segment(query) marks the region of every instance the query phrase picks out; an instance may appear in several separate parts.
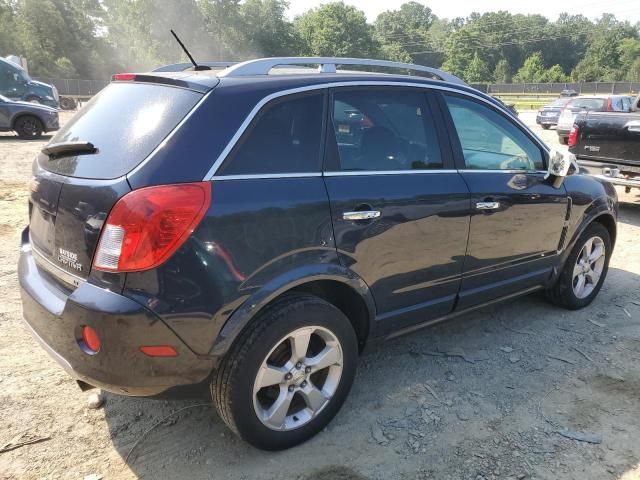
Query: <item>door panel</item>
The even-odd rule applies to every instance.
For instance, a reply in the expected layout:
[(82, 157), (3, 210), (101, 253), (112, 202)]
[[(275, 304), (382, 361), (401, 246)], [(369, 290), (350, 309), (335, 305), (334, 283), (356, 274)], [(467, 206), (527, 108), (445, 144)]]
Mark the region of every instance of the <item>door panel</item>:
[(463, 309), (542, 284), (549, 276), (557, 259), (557, 252), (567, 212), (568, 197), (564, 187), (557, 189), (544, 180), (544, 153), (536, 142), (512, 120), (497, 109), (470, 98), (448, 93), (441, 98), (453, 141), (454, 158), (471, 193), (471, 218), (468, 245), (457, 309)]
[[(409, 173), (396, 175), (328, 176), (325, 180), (331, 201), (335, 237), (341, 261), (361, 277), (372, 288), (382, 330), (395, 329), (448, 313), (452, 310), (459, 287), (469, 228), (469, 196), (467, 187), (458, 173)], [(343, 219), (343, 213), (360, 208), (380, 212), (380, 217), (369, 220), (350, 221)]]
[(470, 209), (468, 188), (459, 173), (454, 169), (441, 121), (435, 121), (432, 111), (439, 113), (423, 90), (386, 87), (336, 89), (331, 96), (332, 111), (325, 160), (325, 181), (330, 199), (336, 244), (341, 261), (363, 279), (372, 290), (377, 310), (377, 334), (382, 334), (452, 312), (459, 289), (468, 236)]
[[(564, 186), (557, 190), (545, 182), (543, 173), (521, 173), (477, 171), (463, 171), (462, 175), (471, 191), (472, 213), (468, 249), (460, 295), (459, 308), (465, 308), (542, 283), (550, 274), (554, 264), (567, 209), (567, 196)], [(480, 210), (476, 205), (482, 202), (498, 202), (498, 209)]]

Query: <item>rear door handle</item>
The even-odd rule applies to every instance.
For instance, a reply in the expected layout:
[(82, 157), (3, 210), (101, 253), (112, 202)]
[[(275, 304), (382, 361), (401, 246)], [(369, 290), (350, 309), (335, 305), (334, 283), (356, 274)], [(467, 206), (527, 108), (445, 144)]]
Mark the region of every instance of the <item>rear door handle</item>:
[(495, 210), (500, 208), (500, 202), (490, 201), (485, 201), (483, 202), (477, 202), (476, 205), (476, 209), (481, 210)]
[(352, 221), (363, 220), (368, 220), (381, 217), (381, 211), (371, 210), (366, 210), (364, 211), (354, 211), (344, 212), (342, 216), (344, 220)]

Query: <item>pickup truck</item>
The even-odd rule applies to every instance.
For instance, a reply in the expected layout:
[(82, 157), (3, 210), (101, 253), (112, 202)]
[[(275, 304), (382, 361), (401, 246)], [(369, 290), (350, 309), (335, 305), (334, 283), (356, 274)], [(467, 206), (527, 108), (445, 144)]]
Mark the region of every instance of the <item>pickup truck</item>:
[(596, 112), (592, 111), (579, 114), (575, 120), (569, 136), (569, 151), (576, 156), (582, 171), (602, 178), (614, 184), (624, 186), (628, 192), (631, 187), (640, 187), (640, 94), (632, 103), (627, 112)]

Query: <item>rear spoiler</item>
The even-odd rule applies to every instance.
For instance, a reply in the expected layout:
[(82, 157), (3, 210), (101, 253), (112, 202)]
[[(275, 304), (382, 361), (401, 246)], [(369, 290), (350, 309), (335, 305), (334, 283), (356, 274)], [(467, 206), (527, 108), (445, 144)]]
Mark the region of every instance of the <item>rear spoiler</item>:
[(206, 93), (213, 88), (219, 83), (219, 79), (215, 76), (198, 74), (197, 72), (186, 72), (182, 74), (146, 73), (120, 73), (112, 75), (112, 82), (117, 83), (124, 83), (133, 82), (157, 84), (189, 89), (202, 93)]

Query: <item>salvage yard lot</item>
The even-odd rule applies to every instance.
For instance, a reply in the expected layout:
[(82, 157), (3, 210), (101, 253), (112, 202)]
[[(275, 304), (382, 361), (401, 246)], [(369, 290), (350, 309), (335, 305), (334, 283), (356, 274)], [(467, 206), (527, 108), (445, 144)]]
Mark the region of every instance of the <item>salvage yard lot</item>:
[[(572, 313), (552, 306), (536, 294), (474, 313), (390, 342), (362, 357), (354, 388), (341, 411), (325, 431), (300, 447), (278, 453), (258, 452), (231, 434), (204, 400), (168, 402), (106, 395), (106, 403), (100, 410), (87, 409), (87, 396), (33, 340), (22, 322), (16, 268), (20, 232), (27, 221), (27, 199), (31, 160), (46, 141), (22, 142), (9, 133), (0, 137), (0, 312), (0, 447), (40, 438), (44, 441), (0, 453), (0, 479), (80, 479), (93, 474), (95, 478), (290, 479), (473, 479), (640, 479), (640, 265), (640, 190), (626, 195), (619, 189), (621, 204), (617, 243), (606, 283), (592, 306)], [(550, 145), (557, 145), (555, 130), (544, 131), (535, 129)], [(536, 112), (523, 112), (520, 117), (532, 125)]]

